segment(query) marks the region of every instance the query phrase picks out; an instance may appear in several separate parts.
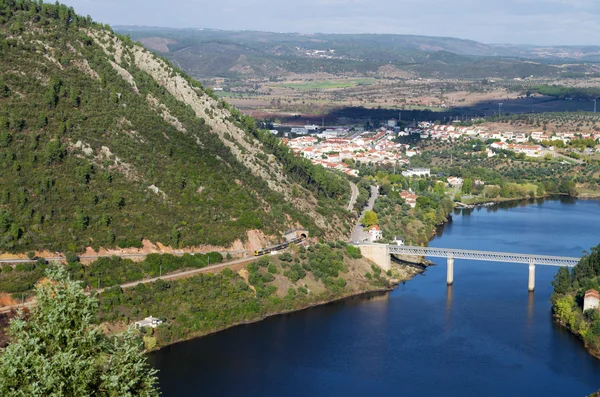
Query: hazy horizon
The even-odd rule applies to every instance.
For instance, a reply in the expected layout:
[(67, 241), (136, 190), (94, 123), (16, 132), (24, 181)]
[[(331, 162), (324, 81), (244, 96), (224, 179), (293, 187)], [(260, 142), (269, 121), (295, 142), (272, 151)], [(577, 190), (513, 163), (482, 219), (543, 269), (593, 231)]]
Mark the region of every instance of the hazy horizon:
[[(456, 39), (468, 41), (473, 41), (487, 45), (503, 45), (526, 46), (559, 46), (578, 47), (589, 46), (600, 47), (600, 42), (597, 44), (549, 44), (527, 43), (497, 42), (485, 42), (470, 38), (442, 35), (419, 34), (413, 33), (384, 33), (362, 32), (309, 32), (287, 31), (278, 31), (262, 29), (232, 29), (205, 27), (201, 27), (183, 26), (179, 27), (169, 26), (147, 25), (139, 24), (140, 25), (124, 24), (110, 24), (111, 28), (130, 28), (151, 29), (195, 30), (201, 31), (208, 30), (230, 32), (254, 32), (263, 33), (286, 34), (293, 34), (309, 36), (314, 35), (390, 35), (407, 36), (424, 37), (441, 38)], [(96, 22), (103, 22), (96, 20)]]
[(600, 33), (600, 4), (578, 0), (506, 0), (502, 2), (479, 2), (475, 0), (455, 0), (451, 2), (436, 0), (381, 0), (377, 1), (361, 0), (288, 0), (284, 2), (275, 2), (271, 0), (221, 0), (218, 4), (204, 0), (181, 0), (177, 3), (154, 0), (104, 0), (100, 2), (93, 0), (63, 0), (66, 5), (73, 6), (79, 14), (91, 16), (94, 20), (116, 26), (145, 26), (152, 27), (259, 31), (308, 34), (314, 33), (335, 34), (398, 34), (460, 38), (489, 44), (598, 46), (598, 41), (592, 38)]

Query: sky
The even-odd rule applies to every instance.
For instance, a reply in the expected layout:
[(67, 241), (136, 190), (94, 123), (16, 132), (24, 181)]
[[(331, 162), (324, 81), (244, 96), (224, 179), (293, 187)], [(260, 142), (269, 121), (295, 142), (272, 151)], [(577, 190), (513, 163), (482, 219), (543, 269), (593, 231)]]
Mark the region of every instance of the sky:
[(83, 15), (90, 15), (96, 21), (113, 25), (136, 25), (185, 28), (211, 28), (229, 30), (255, 30), (277, 32), (320, 33), (387, 33), (453, 37), (476, 40), (485, 43), (533, 44), (542, 45), (600, 45), (600, 1), (595, 0), (357, 0), (125, 0), (60, 0)]

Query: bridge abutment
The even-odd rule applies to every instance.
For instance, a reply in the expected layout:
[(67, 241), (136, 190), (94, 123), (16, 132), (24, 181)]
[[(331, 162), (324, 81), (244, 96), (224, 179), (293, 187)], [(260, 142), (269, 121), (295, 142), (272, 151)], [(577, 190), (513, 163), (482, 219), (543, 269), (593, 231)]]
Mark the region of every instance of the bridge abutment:
[(454, 279), (454, 258), (452, 257), (448, 257), (447, 260), (447, 285), (453, 285)]
[(361, 245), (360, 247), (362, 255), (368, 259), (372, 261), (383, 270), (386, 271), (390, 270), (391, 266), (391, 261), (390, 254), (388, 250), (388, 246), (384, 244), (369, 244), (367, 245)]

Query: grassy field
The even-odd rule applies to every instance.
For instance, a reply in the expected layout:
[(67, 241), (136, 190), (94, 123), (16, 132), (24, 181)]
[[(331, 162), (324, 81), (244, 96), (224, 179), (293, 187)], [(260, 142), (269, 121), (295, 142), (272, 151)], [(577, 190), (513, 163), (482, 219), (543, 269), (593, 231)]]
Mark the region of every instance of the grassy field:
[(246, 94), (239, 92), (221, 91), (217, 91), (216, 90), (215, 95), (219, 97), (236, 98), (240, 98), (244, 96), (249, 97), (247, 96), (251, 96), (251, 94)]
[(300, 83), (285, 83), (277, 86), (303, 91), (316, 90), (324, 90), (333, 89), (348, 88), (355, 87), (361, 85), (369, 85), (373, 83), (376, 79), (367, 78), (362, 79), (336, 80), (331, 80), (311, 81)]

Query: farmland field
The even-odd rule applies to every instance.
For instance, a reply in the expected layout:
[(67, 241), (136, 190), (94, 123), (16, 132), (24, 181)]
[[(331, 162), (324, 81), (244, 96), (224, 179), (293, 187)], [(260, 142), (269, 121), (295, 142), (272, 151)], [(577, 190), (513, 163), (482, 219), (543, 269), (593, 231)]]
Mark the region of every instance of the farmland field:
[(289, 88), (302, 91), (315, 90), (324, 90), (333, 89), (348, 88), (355, 87), (361, 85), (369, 85), (373, 83), (376, 79), (368, 78), (362, 79), (334, 80), (309, 81), (300, 83), (286, 83), (278, 85), (280, 87)]

